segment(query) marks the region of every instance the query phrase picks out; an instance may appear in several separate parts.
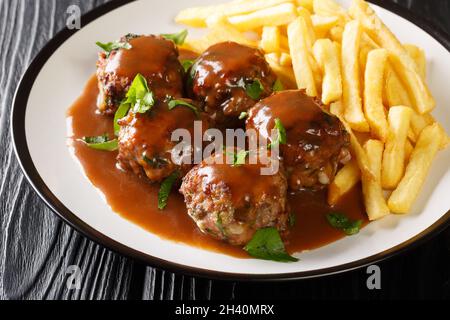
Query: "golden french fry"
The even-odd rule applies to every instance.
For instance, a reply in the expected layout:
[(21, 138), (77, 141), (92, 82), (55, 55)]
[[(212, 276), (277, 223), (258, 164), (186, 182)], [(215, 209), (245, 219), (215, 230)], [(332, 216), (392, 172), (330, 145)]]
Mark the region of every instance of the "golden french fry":
[(291, 67), (285, 67), (280, 65), (279, 63), (279, 59), (277, 55), (273, 56), (272, 54), (266, 54), (265, 56), (266, 60), (271, 68), (283, 84), (286, 89), (293, 89), (297, 87), (296, 81), (295, 78), (293, 71)]
[(246, 38), (243, 34), (233, 28), (218, 26), (211, 29), (209, 33), (203, 37), (199, 39), (192, 39), (188, 38), (185, 43), (183, 47), (192, 51), (200, 53), (206, 50), (210, 46), (219, 42), (230, 41), (236, 42), (245, 45), (253, 47), (257, 47), (257, 43)]
[(188, 8), (180, 11), (174, 20), (178, 23), (188, 25), (194, 27), (205, 27), (207, 18), (219, 12), (220, 13), (226, 16), (240, 15), (268, 8), (285, 3), (292, 3), (294, 0), (254, 0), (252, 1), (235, 1), (228, 3), (217, 5), (200, 7)]
[(328, 201), (329, 205), (335, 205), (341, 197), (353, 188), (357, 184), (360, 179), (361, 175), (360, 170), (356, 161), (357, 160), (352, 159), (339, 170), (336, 175), (333, 181), (329, 186), (328, 191)]
[(369, 52), (366, 65), (364, 77), (364, 111), (366, 118), (369, 123), (370, 129), (373, 135), (385, 143), (389, 130), (383, 103), (382, 100), (383, 84), (385, 67), (388, 56), (387, 50), (383, 49), (376, 49)]
[(313, 12), (313, 0), (296, 0), (297, 5), (302, 7), (306, 9), (310, 12)]
[(392, 67), (389, 62), (387, 65), (384, 95), (385, 102), (388, 107), (392, 106), (401, 105), (413, 107), (408, 93), (396, 72)]
[(389, 123), (390, 133), (386, 143), (385, 150), (383, 155), (382, 172), (382, 176), (381, 180), (383, 188), (388, 189), (394, 189), (398, 184), (402, 177), (404, 172), (405, 156), (405, 145), (407, 138), (407, 133), (409, 128), (412, 109), (405, 106), (394, 106), (389, 109), (388, 119)]
[(333, 102), (330, 105), (330, 113), (338, 117), (339, 118), (343, 118), (343, 108), (342, 101), (340, 98), (340, 100)]
[(316, 39), (316, 37), (310, 13), (309, 11), (301, 7), (300, 6), (297, 10), (299, 16), (303, 17), (307, 28), (308, 36), (306, 39), (307, 43), (309, 49), (311, 49)]
[(429, 125), (433, 124), (435, 121), (433, 117), (429, 114), (420, 114), (415, 111), (414, 110), (411, 116), (411, 128), (414, 133), (416, 137), (418, 137), (423, 129)]
[(424, 128), (419, 137), (416, 145), (411, 155), (410, 160), (406, 168), (405, 174), (395, 190), (392, 193), (388, 201), (388, 205), (391, 211), (395, 213), (405, 213), (409, 212), (422, 187), (432, 163), (433, 160), (440, 146), (440, 139), (436, 139), (441, 133), (437, 123)]
[(312, 14), (311, 19), (315, 33), (317, 38), (324, 38), (330, 30), (332, 28), (336, 26), (339, 22), (339, 17), (335, 16), (329, 16), (313, 15)]
[(333, 27), (332, 27), (329, 32), (330, 38), (335, 42), (341, 43), (342, 41), (342, 40), (344, 29), (342, 26), (338, 25)]
[(359, 72), (359, 49), (361, 34), (361, 29), (359, 23), (356, 21), (351, 21), (346, 24), (342, 40), (341, 54), (342, 66), (343, 92), (344, 116), (346, 120), (354, 130), (362, 132), (369, 132), (369, 125), (365, 118), (362, 109), (360, 77)]
[(415, 45), (411, 44), (403, 44), (404, 47), (410, 56), (414, 61), (417, 65), (419, 74), (424, 81), (426, 80), (426, 59), (424, 50)]
[(297, 18), (297, 8), (291, 3), (284, 3), (273, 7), (267, 8), (242, 15), (230, 16), (228, 19), (231, 24), (235, 26), (238, 30), (243, 31), (249, 31), (265, 26), (279, 26), (288, 24)]
[(314, 13), (319, 15), (326, 16), (339, 16), (343, 23), (349, 19), (349, 17), (346, 11), (336, 2), (332, 0), (314, 0), (313, 3), (313, 7)]
[(389, 209), (384, 198), (383, 191), (380, 182), (380, 174), (383, 149), (383, 143), (380, 141), (371, 139), (367, 141), (364, 146), (364, 150), (369, 157), (369, 164), (372, 171), (375, 175), (375, 179), (371, 179), (364, 173), (362, 173), (362, 188), (367, 215), (371, 221), (384, 217), (390, 213)]
[(280, 60), (280, 65), (283, 66), (288, 67), (292, 66), (292, 59), (290, 55), (284, 52), (283, 51), (280, 55), (279, 62)]
[(361, 23), (365, 30), (373, 39), (390, 53), (389, 57), (397, 73), (403, 78), (411, 97), (413, 98), (414, 106), (421, 114), (431, 111), (435, 107), (435, 102), (422, 78), (420, 77), (418, 68), (416, 64), (393, 33), (387, 28), (365, 1), (361, 0), (353, 0), (350, 10), (350, 15)]
[(262, 34), (260, 44), (261, 49), (268, 53), (271, 52), (276, 52), (280, 51), (280, 31), (278, 27), (270, 26), (264, 26), (262, 30)]
[(413, 151), (414, 147), (410, 141), (408, 140), (406, 140), (405, 147), (405, 166), (406, 166), (410, 159), (410, 157)]
[(309, 52), (305, 38), (308, 37), (305, 20), (303, 17), (299, 17), (288, 25), (288, 37), (290, 53), (292, 60), (293, 68), (298, 88), (306, 90), (306, 93), (310, 96), (317, 96), (317, 92), (315, 80), (310, 63)]
[(342, 95), (342, 83), (340, 63), (340, 53), (336, 45), (328, 39), (319, 39), (314, 43), (313, 49), (314, 57), (323, 71), (324, 74), (322, 84), (322, 102), (325, 104), (329, 104), (332, 102), (340, 99)]

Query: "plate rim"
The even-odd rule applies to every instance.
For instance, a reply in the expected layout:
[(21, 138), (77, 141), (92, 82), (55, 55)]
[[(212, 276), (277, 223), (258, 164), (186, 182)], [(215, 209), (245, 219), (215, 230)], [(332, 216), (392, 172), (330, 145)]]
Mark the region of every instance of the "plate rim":
[[(302, 279), (326, 276), (349, 271), (382, 261), (405, 252), (430, 239), (445, 229), (450, 225), (450, 210), (430, 226), (413, 237), (391, 248), (365, 258), (331, 267), (307, 271), (272, 274), (259, 274), (237, 273), (218, 271), (184, 265), (159, 258), (132, 248), (115, 240), (95, 229), (82, 220), (70, 210), (53, 194), (45, 183), (34, 165), (28, 148), (25, 131), (25, 116), (30, 92), (36, 79), (45, 63), (62, 44), (79, 30), (64, 28), (45, 44), (35, 57), (19, 81), (13, 100), (11, 112), (10, 126), (14, 152), (24, 175), (34, 190), (51, 210), (73, 228), (94, 242), (121, 255), (138, 260), (153, 267), (187, 275), (212, 279), (235, 281), (281, 281)], [(450, 35), (428, 21), (393, 2), (386, 3), (382, 0), (370, 0), (368, 1), (383, 8), (403, 18), (416, 25), (441, 44), (450, 53)], [(115, 0), (102, 5), (86, 13), (81, 16), (81, 23), (83, 27), (105, 14), (135, 0)]]

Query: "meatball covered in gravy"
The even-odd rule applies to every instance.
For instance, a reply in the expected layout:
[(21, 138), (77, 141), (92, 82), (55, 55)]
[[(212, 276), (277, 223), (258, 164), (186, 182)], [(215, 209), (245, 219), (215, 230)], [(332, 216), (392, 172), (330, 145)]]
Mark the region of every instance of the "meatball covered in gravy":
[(206, 159), (187, 173), (183, 180), (180, 190), (184, 197), (188, 213), (202, 232), (217, 239), (222, 240), (234, 245), (246, 245), (258, 229), (266, 227), (276, 227), (281, 233), (287, 229), (288, 213), (286, 196), (287, 188), (287, 183), (282, 167), (271, 175), (262, 175), (260, 170), (263, 165), (246, 163), (241, 165), (219, 164), (214, 158), (223, 156), (219, 154)]
[(119, 40), (124, 43), (128, 42), (130, 46), (128, 49), (124, 48), (113, 50), (109, 53), (105, 52), (100, 52), (97, 64), (97, 75), (99, 90), (98, 102), (97, 103), (100, 112), (107, 114), (113, 114), (116, 110), (125, 96), (127, 91), (133, 80), (138, 73), (142, 74), (146, 78), (149, 87), (153, 92), (157, 98), (162, 98), (167, 95), (175, 97), (181, 96), (183, 92), (183, 69), (178, 59), (178, 51), (174, 43), (159, 36), (150, 35), (148, 36), (140, 36), (128, 35)]
[[(166, 101), (159, 101), (153, 106), (151, 110), (144, 113), (134, 113), (130, 111), (128, 115), (118, 121), (120, 128), (118, 140), (119, 147), (118, 162), (119, 167), (133, 171), (135, 174), (147, 176), (151, 182), (159, 182), (177, 170), (183, 175), (192, 167), (192, 161), (174, 163), (172, 159), (172, 152), (175, 152), (174, 147), (178, 145), (178, 141), (172, 141), (172, 133), (177, 129), (187, 129), (192, 137), (194, 136), (194, 121), (200, 121), (202, 131), (208, 129), (208, 123), (201, 114), (197, 115), (190, 108), (180, 105), (170, 110)], [(194, 102), (184, 99), (192, 104)], [(179, 151), (175, 154), (180, 155)]]
[[(259, 100), (271, 94), (276, 77), (267, 63), (262, 52), (256, 49), (233, 42), (222, 42), (209, 47), (196, 61), (191, 69), (190, 74), (191, 79), (188, 83), (188, 91), (193, 99), (204, 103), (204, 110), (216, 121), (218, 125), (232, 123), (233, 119), (237, 119), (241, 112), (245, 112)], [(255, 88), (254, 93), (248, 93), (247, 89), (252, 84)]]
[(271, 142), (271, 133), (275, 126), (275, 119), (279, 119), (286, 131), (286, 143), (280, 145), (280, 151), (287, 173), (290, 190), (299, 190), (304, 189), (319, 190), (323, 188), (333, 180), (339, 164), (349, 161), (351, 157), (349, 150), (349, 136), (339, 119), (325, 111), (318, 99), (307, 96), (304, 90), (290, 90), (274, 94), (255, 105), (250, 111), (246, 123), (247, 129), (254, 128), (262, 138)]

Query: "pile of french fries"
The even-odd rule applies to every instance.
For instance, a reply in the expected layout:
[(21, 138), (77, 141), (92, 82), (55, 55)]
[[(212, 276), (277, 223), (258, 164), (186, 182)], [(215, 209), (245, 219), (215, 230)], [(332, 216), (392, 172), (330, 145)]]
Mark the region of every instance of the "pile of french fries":
[(267, 61), (286, 88), (305, 88), (307, 95), (320, 97), (334, 115), (340, 118), (350, 135), (354, 159), (342, 167), (329, 187), (328, 201), (330, 205), (336, 204), (342, 196), (361, 181), (366, 210), (370, 220), (376, 220), (391, 213), (408, 213), (420, 191), (437, 151), (446, 147), (450, 140), (442, 127), (431, 115), (435, 102), (426, 84), (426, 58), (423, 50), (412, 44), (402, 44), (380, 19), (364, 0), (354, 0), (347, 11), (333, 0), (238, 0), (225, 4), (185, 9), (177, 15), (176, 22), (193, 27), (208, 27), (207, 35), (197, 39), (188, 38), (184, 48), (200, 53), (211, 45), (224, 41), (232, 41), (259, 48), (264, 52)]

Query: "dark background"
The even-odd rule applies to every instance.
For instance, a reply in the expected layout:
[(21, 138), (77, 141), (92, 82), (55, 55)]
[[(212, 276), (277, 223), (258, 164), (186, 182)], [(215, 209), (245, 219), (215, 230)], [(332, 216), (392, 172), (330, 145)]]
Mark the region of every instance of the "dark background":
[[(0, 0), (0, 227), (0, 299), (221, 299), (260, 298), (309, 298), (313, 299), (352, 298), (379, 299), (408, 298), (450, 298), (450, 228), (427, 242), (403, 254), (378, 264), (381, 268), (382, 290), (368, 290), (366, 286), (367, 273), (365, 268), (333, 276), (293, 282), (251, 283), (217, 281), (186, 276), (156, 269), (112, 252), (92, 242), (67, 225), (46, 207), (30, 186), (22, 174), (13, 151), (10, 134), (9, 119), (13, 96), (19, 80), (33, 58), (55, 33), (65, 27), (67, 7), (71, 4), (79, 5), (83, 13), (108, 1), (105, 0)], [(450, 34), (450, 0), (393, 0), (446, 32)], [(68, 290), (66, 286), (68, 265), (79, 265), (83, 273), (81, 290)], [(66, 78), (57, 81), (71, 81)]]

